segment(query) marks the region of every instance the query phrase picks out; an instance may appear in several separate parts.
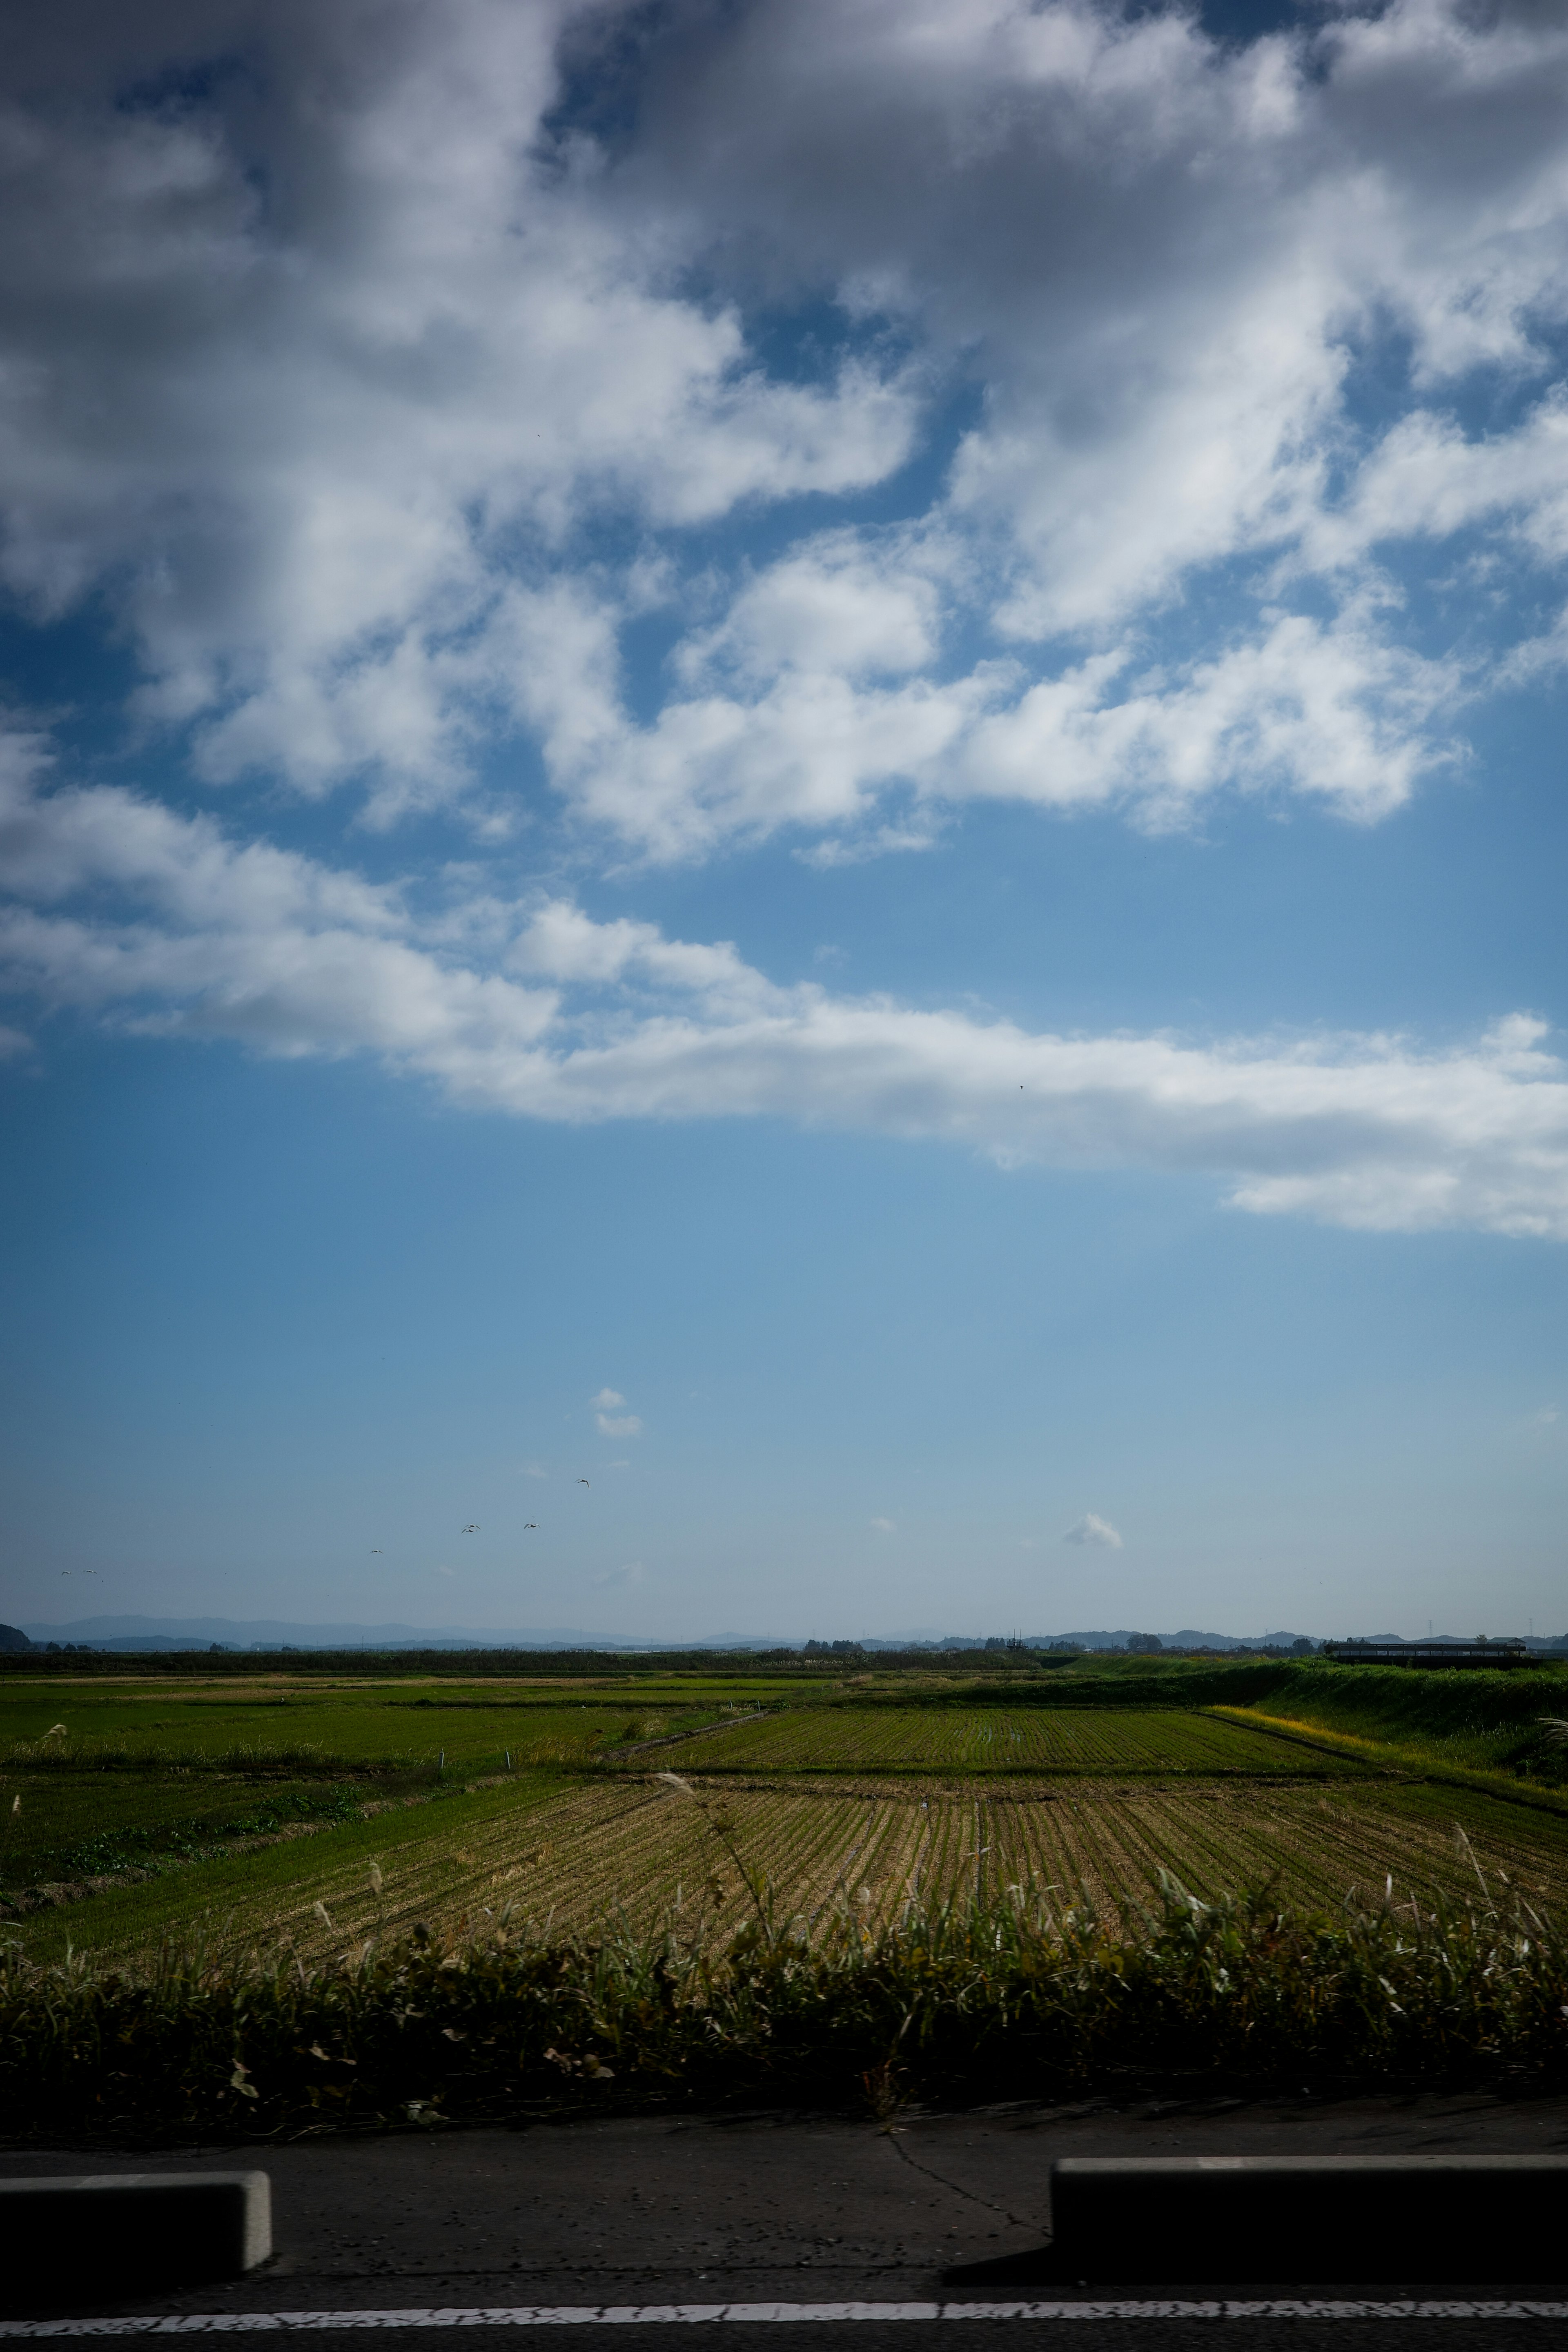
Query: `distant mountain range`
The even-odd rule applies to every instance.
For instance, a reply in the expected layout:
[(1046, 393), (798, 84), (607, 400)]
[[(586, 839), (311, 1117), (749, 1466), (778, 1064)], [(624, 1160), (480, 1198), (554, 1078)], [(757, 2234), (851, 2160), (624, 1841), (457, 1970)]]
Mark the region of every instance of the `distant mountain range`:
[[(527, 1628), (421, 1627), (400, 1622), (358, 1623), (125, 1615), (92, 1617), (63, 1623), (29, 1622), (19, 1629), (35, 1643), (70, 1643), (124, 1652), (220, 1646), (235, 1648), (505, 1648), (655, 1651), (668, 1649), (800, 1647), (805, 1635), (725, 1632), (679, 1642), (561, 1626)], [(1286, 1629), (1247, 1638), (1188, 1628), (1158, 1635), (1165, 1646), (1219, 1650), (1288, 1647), (1300, 1637)], [(942, 1633), (932, 1628), (921, 1628), (862, 1640), (867, 1650), (890, 1650), (917, 1644), (984, 1649), (985, 1637)], [(1031, 1646), (1058, 1642), (1089, 1650), (1123, 1650), (1134, 1628), (1029, 1634), (1020, 1637)], [(1566, 1636), (1532, 1640), (1535, 1649), (1568, 1646)], [(1365, 1638), (1392, 1643), (1403, 1637), (1384, 1633)]]
[[(302, 1648), (495, 1647), (640, 1650), (800, 1646), (806, 1637), (800, 1633), (722, 1632), (679, 1641), (635, 1637), (568, 1626), (510, 1628), (418, 1626), (399, 1622), (305, 1622), (269, 1620), (237, 1621), (216, 1617), (177, 1618), (127, 1615), (93, 1617), (59, 1624), (28, 1623), (20, 1628), (35, 1643), (68, 1642), (126, 1651), (184, 1647), (299, 1647)], [(896, 1650), (913, 1644), (984, 1650), (985, 1637), (948, 1633), (928, 1627), (862, 1638), (868, 1650)], [(1224, 1650), (1288, 1644), (1297, 1637), (1287, 1631), (1247, 1638), (1185, 1629), (1159, 1637), (1169, 1645)], [(1088, 1649), (1123, 1649), (1133, 1628), (1021, 1636), (1030, 1645), (1059, 1641)]]
[[(671, 1646), (569, 1627), (503, 1629), (444, 1626), (430, 1628), (398, 1622), (306, 1622), (270, 1620), (237, 1621), (217, 1617), (182, 1618), (128, 1615), (94, 1617), (60, 1624), (26, 1623), (21, 1628), (34, 1643), (70, 1641), (104, 1648), (129, 1649), (222, 1645), (236, 1647), (367, 1648), (416, 1647), (639, 1648)], [(748, 1639), (741, 1634), (718, 1637), (731, 1644)]]

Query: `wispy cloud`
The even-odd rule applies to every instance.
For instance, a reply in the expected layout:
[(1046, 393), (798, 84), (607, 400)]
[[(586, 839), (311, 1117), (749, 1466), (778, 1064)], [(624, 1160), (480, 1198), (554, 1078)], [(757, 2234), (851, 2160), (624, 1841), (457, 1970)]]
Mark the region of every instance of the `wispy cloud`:
[(646, 1571), (642, 1562), (633, 1562), (594, 1576), (591, 1580), (595, 1588), (602, 1590), (626, 1590), (636, 1586), (645, 1580)]
[(868, 1522), (873, 1530), (885, 1535), (890, 1535), (896, 1531), (897, 1524), (893, 1519), (884, 1517), (874, 1517)]
[[(1387, 1034), (1209, 1040), (1163, 1034), (1074, 1036), (767, 980), (730, 947), (667, 940), (652, 925), (599, 924), (571, 909), (578, 970), (602, 940), (605, 964), (595, 978), (526, 987), (497, 967), (498, 950), (454, 946), (452, 912), (421, 918), (397, 891), (263, 844), (235, 845), (210, 819), (184, 817), (116, 787), (47, 790), (37, 746), (0, 738), (0, 885), (12, 898), (0, 918), (0, 977), (42, 1000), (147, 1034), (234, 1038), (268, 1055), (370, 1054), (474, 1107), (559, 1122), (765, 1117), (965, 1145), (1007, 1167), (1144, 1167), (1214, 1176), (1231, 1206), (1380, 1232), (1469, 1226), (1510, 1235), (1568, 1239), (1568, 1068), (1545, 1049), (1546, 1024), (1516, 1012), (1467, 1042), (1429, 1046)], [(476, 908), (502, 940), (531, 941), (558, 909)]]
[(1123, 1538), (1117, 1529), (1099, 1515), (1090, 1512), (1083, 1515), (1066, 1530), (1061, 1539), (1066, 1544), (1110, 1549), (1123, 1549)]

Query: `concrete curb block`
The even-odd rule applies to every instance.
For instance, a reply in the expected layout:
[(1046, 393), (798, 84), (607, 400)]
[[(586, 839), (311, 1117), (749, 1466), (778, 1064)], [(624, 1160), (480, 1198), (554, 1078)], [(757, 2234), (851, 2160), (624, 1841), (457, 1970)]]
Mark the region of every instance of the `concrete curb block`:
[(103, 2295), (118, 2299), (146, 2287), (239, 2277), (271, 2256), (270, 2178), (264, 2172), (170, 2172), (0, 2179), (0, 2279), (8, 2308)]
[(1365, 2282), (1529, 2281), (1554, 2277), (1563, 2271), (1562, 2228), (1568, 2191), (1568, 2156), (1393, 2156), (1063, 2158), (1050, 2169), (1053, 2239), (1049, 2260), (1056, 2276), (1100, 2281)]

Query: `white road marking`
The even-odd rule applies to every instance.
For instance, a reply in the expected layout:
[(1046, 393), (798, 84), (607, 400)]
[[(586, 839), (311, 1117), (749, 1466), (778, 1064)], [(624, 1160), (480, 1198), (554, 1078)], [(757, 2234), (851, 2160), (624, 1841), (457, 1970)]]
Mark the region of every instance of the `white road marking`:
[(450, 2307), (256, 2312), (0, 2321), (0, 2337), (36, 2340), (61, 2338), (372, 2329), (739, 2323), (945, 2322), (1027, 2320), (1040, 2322), (1286, 2319), (1331, 2321), (1432, 2320), (1568, 2320), (1568, 2302), (1445, 2300), (1084, 2300), (1046, 2302), (923, 2303), (782, 2303), (586, 2306)]

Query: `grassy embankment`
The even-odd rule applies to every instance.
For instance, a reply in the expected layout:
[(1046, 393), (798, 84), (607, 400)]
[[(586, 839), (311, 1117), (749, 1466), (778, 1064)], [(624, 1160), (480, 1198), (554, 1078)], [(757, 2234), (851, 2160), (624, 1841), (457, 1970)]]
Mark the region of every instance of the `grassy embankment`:
[(1394, 1667), (1304, 1664), (1285, 1669), (1272, 1687), (1229, 1701), (1260, 1716), (1372, 1741), (1431, 1763), (1498, 1770), (1553, 1782), (1568, 1780), (1568, 1751), (1548, 1742), (1542, 1718), (1568, 1718), (1568, 1667), (1474, 1672), (1451, 1670), (1426, 1673)]

